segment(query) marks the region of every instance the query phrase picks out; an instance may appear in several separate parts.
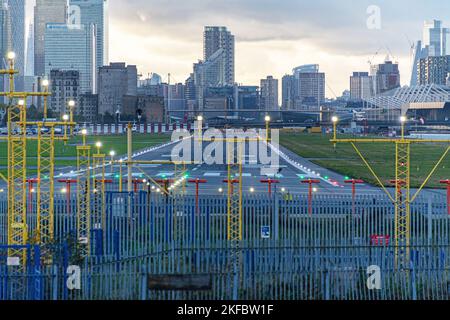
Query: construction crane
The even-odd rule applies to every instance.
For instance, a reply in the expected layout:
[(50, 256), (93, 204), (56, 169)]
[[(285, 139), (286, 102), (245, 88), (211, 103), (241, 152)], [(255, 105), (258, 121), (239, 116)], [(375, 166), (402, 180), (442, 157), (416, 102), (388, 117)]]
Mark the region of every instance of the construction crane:
[[(373, 139), (369, 138), (337, 139), (337, 125), (339, 120), (336, 116), (332, 117), (333, 127), (333, 139), (330, 141), (335, 145), (339, 143), (349, 143), (361, 159), (388, 197), (393, 203), (395, 207), (395, 264), (398, 269), (409, 269), (410, 265), (410, 205), (415, 200), (444, 160), (450, 150), (450, 145), (445, 151), (415, 194), (411, 196), (410, 188), (411, 144), (436, 143), (450, 144), (450, 140), (410, 139), (405, 137), (405, 126), (407, 122), (406, 116), (401, 116), (399, 120), (401, 125), (401, 134), (400, 138), (390, 139)], [(370, 144), (385, 143), (395, 143), (395, 179), (391, 181), (395, 184), (395, 197), (388, 191), (381, 180), (356, 145), (358, 143)]]

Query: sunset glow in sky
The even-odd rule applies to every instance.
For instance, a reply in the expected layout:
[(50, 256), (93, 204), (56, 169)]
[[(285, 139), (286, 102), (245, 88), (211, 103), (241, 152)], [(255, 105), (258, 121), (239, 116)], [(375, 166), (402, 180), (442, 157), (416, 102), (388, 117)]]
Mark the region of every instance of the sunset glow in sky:
[[(110, 32), (110, 60), (136, 64), (140, 73), (144, 75), (151, 72), (159, 73), (165, 81), (169, 72), (172, 76), (172, 81), (184, 82), (192, 70), (192, 64), (202, 57), (202, 38), (204, 25), (224, 25), (236, 36), (236, 82), (250, 85), (258, 85), (261, 78), (271, 75), (279, 79), (298, 65), (315, 63), (320, 64), (321, 71), (326, 72), (328, 97), (340, 96), (343, 90), (349, 88), (349, 77), (353, 71), (369, 71), (369, 60), (380, 64), (389, 53), (400, 65), (402, 84), (409, 84), (411, 65), (411, 43), (421, 39), (423, 20), (442, 19), (445, 26), (450, 26), (450, 10), (450, 3), (438, 0), (427, 1), (401, 0), (392, 1), (342, 0), (337, 1), (325, 0), (127, 0), (109, 0)], [(371, 29), (367, 28), (367, 7), (377, 5), (381, 11), (381, 29)]]

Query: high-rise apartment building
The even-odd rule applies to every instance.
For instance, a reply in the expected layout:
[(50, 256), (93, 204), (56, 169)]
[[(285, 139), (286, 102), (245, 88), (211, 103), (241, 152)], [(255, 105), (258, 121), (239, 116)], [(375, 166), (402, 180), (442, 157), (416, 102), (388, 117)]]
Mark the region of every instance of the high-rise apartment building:
[(418, 84), (423, 85), (433, 84), (442, 85), (446, 85), (448, 73), (450, 72), (450, 56), (430, 56), (423, 59), (420, 59), (418, 65), (418, 74), (417, 76), (418, 80)]
[(414, 59), (412, 67), (411, 86), (418, 84), (418, 80), (417, 76), (419, 71), (418, 68), (420, 59), (424, 59), (428, 57), (450, 55), (450, 29), (443, 27), (442, 21), (438, 20), (432, 20), (430, 21), (425, 21), (423, 28), (423, 37), (422, 41), (418, 41), (415, 46)]
[(52, 23), (57, 23), (62, 24), (66, 23), (67, 9), (67, 0), (36, 0), (36, 4), (34, 8), (34, 73), (38, 76), (44, 76), (46, 68), (45, 55), (45, 36), (47, 29), (47, 24)]
[[(75, 101), (77, 106), (79, 106), (80, 86), (80, 75), (79, 71), (75, 70), (65, 70), (51, 69), (49, 76), (50, 83), (49, 90), (51, 94), (49, 101), (50, 110), (51, 110), (54, 116), (58, 115), (69, 114), (68, 103), (71, 100)], [(79, 108), (73, 111), (75, 114), (79, 114)]]
[(293, 108), (296, 94), (295, 89), (296, 87), (295, 82), (296, 84), (295, 77), (292, 75), (284, 75), (282, 79), (282, 109), (287, 110), (291, 109)]
[(319, 107), (325, 100), (325, 73), (319, 71), (319, 65), (315, 64), (311, 64), (309, 65), (305, 65), (294, 68), (292, 75), (287, 75), (283, 77), (282, 86), (282, 106), (286, 109), (300, 109), (306, 107)]
[(304, 106), (318, 106), (325, 101), (325, 73), (319, 71), (319, 65), (313, 64), (315, 65), (306, 65), (297, 67), (293, 70), (293, 74), (296, 82), (295, 85), (296, 86), (295, 91), (297, 95), (296, 100), (295, 107)]
[(278, 79), (274, 79), (273, 76), (268, 76), (266, 79), (262, 79), (260, 83), (261, 105), (262, 109), (269, 111), (276, 110), (279, 108), (278, 97)]
[(70, 24), (95, 25), (96, 47), (96, 64), (98, 68), (108, 64), (108, 4), (107, 0), (70, 0), (69, 14), (68, 15)]
[(49, 75), (52, 69), (57, 69), (65, 71), (70, 70), (77, 70), (80, 74), (80, 92), (85, 93), (89, 92), (96, 93), (96, 64), (95, 49), (96, 45), (95, 38), (95, 29), (93, 25), (81, 25), (74, 29), (70, 25), (64, 24), (47, 24), (45, 35), (45, 57), (44, 55), (45, 66), (44, 71), (45, 75)]
[(370, 74), (372, 77), (374, 84), (374, 93), (379, 94), (400, 87), (400, 74), (398, 64), (393, 62), (386, 58), (385, 62), (381, 64), (376, 65), (372, 65)]
[(360, 101), (374, 96), (374, 83), (372, 78), (368, 72), (353, 72), (353, 74), (350, 78), (350, 99), (354, 101)]
[(125, 95), (132, 96), (137, 96), (137, 83), (138, 79), (136, 66), (132, 65), (127, 65), (124, 63), (110, 63), (110, 65), (101, 67), (99, 70), (98, 79), (98, 114), (103, 115), (107, 114), (114, 115), (118, 112), (122, 113), (123, 98)]
[(221, 57), (223, 66), (222, 66), (220, 71), (224, 73), (223, 77), (224, 79), (224, 85), (233, 85), (235, 81), (235, 40), (234, 35), (232, 35), (230, 31), (228, 31), (226, 27), (206, 26), (204, 30), (204, 60), (205, 62), (209, 60), (216, 55), (219, 50), (224, 51), (220, 55)]

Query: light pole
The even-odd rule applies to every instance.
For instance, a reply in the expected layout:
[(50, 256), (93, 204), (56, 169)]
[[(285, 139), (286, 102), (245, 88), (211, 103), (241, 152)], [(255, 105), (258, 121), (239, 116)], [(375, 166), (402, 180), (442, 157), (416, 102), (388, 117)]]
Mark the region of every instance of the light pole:
[(97, 141), (95, 145), (97, 149), (97, 154), (99, 155), (100, 154), (100, 150), (102, 146), (102, 144), (99, 140), (98, 143)]
[(75, 106), (75, 104), (76, 104), (74, 100), (69, 100), (68, 102), (68, 106), (70, 118), (70, 122), (73, 122), (74, 118), (73, 114), (73, 110)]
[(14, 92), (14, 65), (16, 56), (15, 52), (10, 51), (7, 55), (7, 58), (9, 62), (10, 73), (9, 76), (10, 89), (10, 93)]
[(447, 203), (448, 215), (450, 215), (450, 180), (441, 180), (440, 183), (446, 185), (447, 187)]
[(280, 182), (279, 180), (275, 180), (270, 178), (268, 179), (264, 179), (259, 181), (262, 183), (268, 184), (268, 191), (270, 197), (272, 194), (272, 184), (279, 184)]
[(87, 128), (86, 130), (85, 128), (81, 130), (82, 140), (83, 146), (86, 146), (86, 140), (87, 132)]
[(268, 115), (265, 116), (266, 133), (266, 143), (269, 143), (270, 139), (270, 133), (269, 128), (271, 119), (272, 118)]
[[(64, 125), (64, 141), (66, 144), (68, 139), (67, 134), (67, 125)], [(63, 121), (66, 122), (69, 120), (69, 115), (65, 114), (62, 117)]]
[(317, 189), (312, 186), (315, 184), (319, 184), (320, 182), (320, 180), (314, 180), (310, 178), (302, 181), (303, 184), (307, 184), (309, 185), (308, 190), (308, 211), (309, 215), (312, 215), (312, 202), (313, 192), (317, 191)]
[(196, 178), (198, 179), (192, 179), (187, 181), (190, 183), (195, 183), (196, 185), (196, 195), (195, 199), (196, 215), (199, 215), (199, 184), (206, 183), (207, 183), (207, 180), (203, 179), (202, 179)]
[(198, 115), (197, 119), (198, 133), (198, 142), (201, 143), (203, 128), (203, 121), (204, 119), (202, 115)]
[[(44, 107), (43, 116), (44, 120), (47, 119), (48, 115), (48, 106), (47, 108), (48, 99), (47, 95), (44, 95)], [(45, 80), (42, 80), (41, 84), (44, 89), (44, 93), (48, 93), (49, 87), (49, 82), (47, 79), (43, 79)]]
[(109, 154), (111, 158), (111, 174), (113, 173), (114, 159), (115, 153), (116, 155), (115, 151), (111, 150)]
[(355, 179), (348, 179), (344, 181), (344, 182), (348, 184), (352, 184), (352, 211), (353, 215), (355, 215), (356, 207), (356, 185), (359, 184), (363, 184), (364, 182), (363, 180)]
[(119, 161), (119, 192), (122, 192), (123, 190), (123, 171), (122, 167), (123, 161), (121, 158)]
[(401, 139), (403, 140), (405, 136), (405, 125), (407, 121), (407, 120), (406, 116), (402, 116), (400, 117), (401, 129)]

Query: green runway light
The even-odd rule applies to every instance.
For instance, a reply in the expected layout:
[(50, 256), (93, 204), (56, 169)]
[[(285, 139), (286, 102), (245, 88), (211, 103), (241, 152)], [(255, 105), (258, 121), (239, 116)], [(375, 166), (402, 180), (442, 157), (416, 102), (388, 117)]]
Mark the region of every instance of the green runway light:
[(329, 180), (329, 177), (327, 176), (324, 177), (325, 180)]

